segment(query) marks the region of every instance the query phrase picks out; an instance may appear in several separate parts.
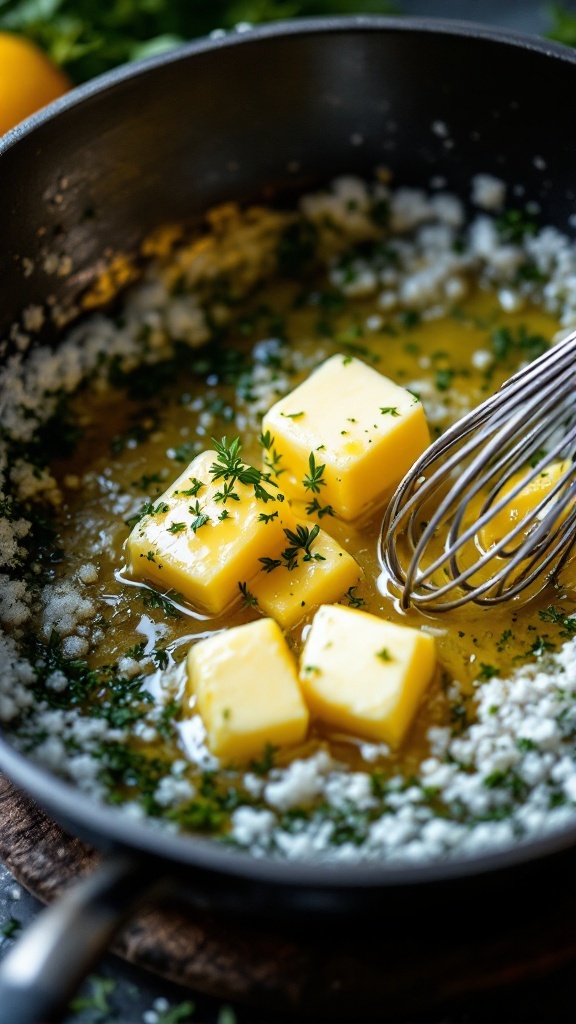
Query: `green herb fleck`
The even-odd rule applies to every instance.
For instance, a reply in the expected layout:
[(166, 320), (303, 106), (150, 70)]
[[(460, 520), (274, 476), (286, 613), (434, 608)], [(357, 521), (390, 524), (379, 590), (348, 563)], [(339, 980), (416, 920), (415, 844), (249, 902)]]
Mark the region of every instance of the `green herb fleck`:
[(283, 530), (290, 544), (282, 553), (282, 559), (286, 562), (286, 566), (290, 571), (297, 567), (298, 563), (298, 556), (299, 552), (303, 551), (302, 561), (306, 562), (314, 560), (325, 560), (324, 556), (317, 553), (313, 554), (311, 548), (314, 541), (318, 535), (320, 528), (318, 524), (310, 529), (298, 523), (295, 532), (287, 528)]
[(317, 498), (313, 498), (306, 506), (305, 510), (307, 515), (317, 514), (320, 519), (327, 515), (332, 517), (336, 515), (333, 506), (329, 505), (321, 506)]
[(325, 468), (325, 464), (318, 466), (316, 464), (314, 453), (310, 451), (309, 460), (309, 474), (304, 477), (303, 484), (305, 489), (310, 490), (314, 493), (320, 493), (320, 487), (326, 485), (326, 482), (323, 478)]
[(498, 676), (499, 672), (498, 668), (493, 665), (484, 663), (480, 663), (480, 671), (477, 677), (477, 680), (482, 682), (490, 680), (490, 679)]
[(357, 586), (351, 586), (348, 590), (344, 596), (347, 600), (349, 606), (353, 608), (359, 608), (365, 605), (366, 602), (363, 598), (356, 595)]
[(77, 996), (71, 1003), (71, 1009), (75, 1012), (90, 1011), (92, 1015), (96, 1014), (96, 1022), (111, 1020), (112, 1008), (110, 1004), (110, 998), (116, 987), (116, 981), (111, 978), (107, 978), (91, 975), (87, 980), (90, 991), (86, 996)]
[(194, 504), (189, 506), (189, 511), (194, 518), (191, 523), (191, 528), (195, 534), (199, 529), (210, 521), (209, 515), (203, 512), (201, 508), (198, 499)]
[(247, 607), (255, 607), (258, 605), (258, 601), (256, 597), (249, 591), (246, 582), (239, 582), (238, 587), (243, 598), (243, 605)]
[(12, 938), (20, 931), (22, 926), (21, 922), (12, 916), (10, 916), (3, 924), (0, 929), (0, 934), (4, 939)]
[(187, 497), (196, 497), (203, 486), (205, 486), (202, 481), (194, 477), (191, 480), (191, 488), (184, 490), (178, 490), (173, 493), (176, 495)]

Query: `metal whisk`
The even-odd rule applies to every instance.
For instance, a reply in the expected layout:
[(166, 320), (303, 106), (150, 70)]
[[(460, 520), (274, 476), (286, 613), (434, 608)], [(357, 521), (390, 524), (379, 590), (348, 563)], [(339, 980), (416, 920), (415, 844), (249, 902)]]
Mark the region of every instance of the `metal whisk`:
[[(576, 348), (576, 330), (505, 382), (501, 389), (455, 424), (427, 449), (398, 486), (383, 516), (379, 544), (380, 563), (405, 609), (410, 605), (434, 612), (449, 611), (472, 601), (479, 605), (495, 605), (520, 595), (532, 598), (564, 567), (576, 539)], [(507, 524), (505, 535), (486, 547), (481, 541), (503, 514), (506, 518), (519, 494), (542, 474), (551, 473), (552, 484), (538, 502)]]

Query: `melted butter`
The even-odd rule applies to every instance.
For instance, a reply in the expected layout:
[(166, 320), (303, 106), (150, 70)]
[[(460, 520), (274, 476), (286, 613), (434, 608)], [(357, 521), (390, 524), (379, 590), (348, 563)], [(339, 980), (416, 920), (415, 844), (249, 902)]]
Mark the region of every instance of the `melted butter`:
[[(72, 457), (53, 467), (65, 494), (61, 521), (65, 555), (60, 570), (65, 575), (94, 560), (101, 567), (96, 592), (104, 625), (103, 638), (89, 657), (94, 666), (117, 661), (144, 638), (146, 654), (161, 647), (172, 661), (182, 662), (191, 641), (255, 618), (258, 613), (239, 604), (215, 620), (188, 613), (186, 607), (167, 615), (166, 607), (149, 607), (150, 589), (129, 585), (123, 577), (123, 545), (130, 529), (124, 520), (147, 499), (154, 501), (199, 451), (211, 446), (210, 437), (241, 436), (245, 461), (261, 465), (257, 423), (244, 422), (251, 405), (243, 382), (240, 398), (233, 384), (221, 382), (213, 367), (207, 375), (188, 373), (142, 403), (113, 390), (77, 396), (86, 430)], [(403, 326), (401, 317), (382, 321), (379, 330), (365, 330), (366, 319), (382, 314), (370, 300), (348, 302), (326, 325), (317, 302), (298, 303), (296, 286), (284, 283), (267, 287), (254, 304), (241, 309), (237, 329), (231, 331), (228, 346), (249, 356), (254, 344), (268, 337), (258, 309), (265, 308), (282, 321), (288, 343), (280, 349), (278, 377), (289, 377), (288, 390), (304, 379), (313, 366), (337, 351), (355, 354), (398, 383), (422, 392), (423, 404), (435, 413), (437, 433), (492, 392), (517, 368), (518, 363), (493, 361), (484, 369), (474, 353), (489, 351), (491, 331), (502, 326), (515, 330), (521, 325), (551, 340), (559, 325), (544, 312), (533, 309), (519, 313), (503, 313), (492, 295), (477, 293), (452, 314)], [(381, 583), (377, 548), (382, 508), (361, 522), (350, 524), (334, 518), (320, 522), (358, 561), (365, 575), (355, 594), (365, 609), (391, 621), (425, 627), (436, 636), (439, 668), (402, 751), (392, 757), (410, 774), (427, 752), (426, 732), (433, 723), (458, 729), (472, 713), (474, 692), (492, 673), (507, 674), (548, 646), (560, 646), (557, 625), (540, 620), (539, 611), (553, 600), (548, 592), (526, 606), (516, 602), (494, 609), (467, 607), (445, 615), (425, 615), (412, 609), (405, 613)], [(277, 763), (324, 745), (353, 767), (362, 764), (357, 739), (330, 735), (315, 728), (305, 748), (280, 753)], [(309, 617), (291, 631), (290, 640), (297, 654)], [(198, 744), (185, 722), (181, 729), (182, 749)], [(452, 679), (459, 681), (463, 693), (456, 704), (449, 690)], [(242, 418), (242, 429), (230, 420), (235, 409)], [(77, 478), (81, 485), (67, 488), (65, 480)], [(250, 332), (245, 328), (251, 314), (254, 327)]]

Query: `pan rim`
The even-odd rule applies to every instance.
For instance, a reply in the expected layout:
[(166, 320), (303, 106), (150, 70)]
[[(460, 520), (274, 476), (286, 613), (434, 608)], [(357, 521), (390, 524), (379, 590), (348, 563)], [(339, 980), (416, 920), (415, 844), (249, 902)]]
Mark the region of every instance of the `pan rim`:
[(123, 64), (74, 87), (67, 92), (28, 117), (0, 137), (0, 156), (23, 138), (41, 127), (49, 121), (91, 98), (143, 75), (201, 54), (263, 42), (271, 38), (340, 34), (353, 30), (366, 33), (389, 32), (454, 36), (481, 40), (522, 50), (527, 50), (571, 64), (576, 64), (576, 50), (562, 44), (510, 29), (489, 27), (485, 24), (464, 19), (354, 14), (295, 18), (254, 26), (245, 31), (222, 30), (225, 35), (200, 37), (161, 53)]
[(172, 832), (160, 826), (154, 827), (148, 819), (136, 819), (126, 814), (121, 807), (108, 806), (93, 798), (87, 799), (77, 787), (48, 772), (30, 758), (14, 749), (4, 737), (0, 735), (0, 769), (13, 784), (66, 827), (72, 821), (74, 832), (96, 834), (103, 840), (92, 844), (98, 849), (120, 851), (161, 861), (183, 868), (192, 866), (203, 871), (286, 888), (321, 890), (403, 889), (424, 888), (430, 885), (505, 872), (576, 849), (576, 825), (558, 827), (537, 838), (529, 837), (477, 853), (419, 862), (387, 862), (369, 859), (344, 862), (327, 858), (318, 861), (255, 856), (244, 850), (233, 848), (215, 838)]

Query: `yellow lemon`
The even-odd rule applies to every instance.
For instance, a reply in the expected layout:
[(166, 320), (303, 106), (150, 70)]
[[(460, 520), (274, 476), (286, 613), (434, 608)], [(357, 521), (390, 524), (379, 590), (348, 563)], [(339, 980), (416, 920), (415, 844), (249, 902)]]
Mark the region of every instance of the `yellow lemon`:
[(3, 134), (27, 117), (67, 91), (72, 85), (66, 74), (45, 55), (39, 47), (28, 39), (9, 33), (0, 32), (0, 134)]

